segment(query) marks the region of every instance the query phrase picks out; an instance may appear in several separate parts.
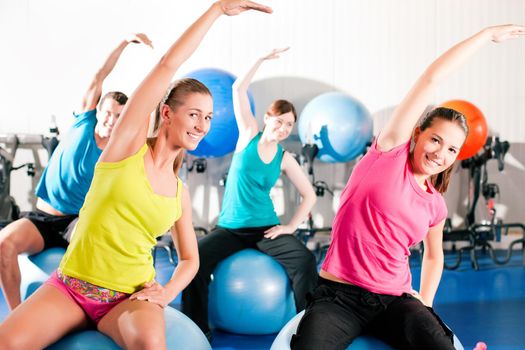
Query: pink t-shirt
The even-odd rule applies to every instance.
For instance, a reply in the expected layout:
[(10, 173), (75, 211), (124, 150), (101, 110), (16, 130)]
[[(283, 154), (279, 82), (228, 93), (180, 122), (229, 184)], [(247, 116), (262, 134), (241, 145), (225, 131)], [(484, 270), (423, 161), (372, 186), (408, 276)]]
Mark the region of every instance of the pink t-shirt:
[(374, 143), (367, 154), (356, 165), (342, 194), (339, 209), (334, 219), (332, 231), (332, 241), (325, 260), (322, 269), (342, 279), (372, 292), (381, 294), (398, 295), (411, 291), (411, 277), (408, 258), (410, 254), (409, 247), (422, 241), (429, 229), (443, 221), (447, 215), (447, 209), (443, 196), (427, 181), (429, 192), (425, 191), (416, 183), (409, 159), (410, 142), (396, 147), (388, 152), (380, 152)]

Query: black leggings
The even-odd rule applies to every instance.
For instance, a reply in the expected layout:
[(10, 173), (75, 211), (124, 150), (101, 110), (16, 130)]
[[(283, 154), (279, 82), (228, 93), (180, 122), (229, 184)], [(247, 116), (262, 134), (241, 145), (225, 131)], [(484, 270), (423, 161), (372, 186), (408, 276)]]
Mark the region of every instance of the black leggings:
[(210, 282), (210, 277), (218, 263), (234, 253), (246, 248), (256, 249), (272, 257), (283, 266), (290, 280), (294, 294), (297, 311), (304, 310), (306, 294), (314, 288), (317, 280), (317, 274), (315, 257), (295, 236), (287, 234), (281, 235), (274, 239), (264, 238), (264, 231), (272, 226), (240, 229), (233, 230), (218, 227), (199, 241), (200, 268), (197, 274), (190, 284), (184, 290), (182, 296), (182, 311), (196, 323), (205, 333), (209, 331), (208, 320), (208, 286)]
[(396, 349), (411, 350), (434, 350), (454, 350), (452, 333), (434, 312), (432, 308), (426, 306), (417, 299), (406, 293), (400, 296), (394, 296), (373, 293), (359, 287), (330, 281), (319, 277), (318, 287), (309, 295), (305, 314), (298, 327), (296, 334), (292, 336), (291, 349), (317, 349), (343, 350), (347, 348), (355, 338), (364, 333), (370, 334), (384, 341)]

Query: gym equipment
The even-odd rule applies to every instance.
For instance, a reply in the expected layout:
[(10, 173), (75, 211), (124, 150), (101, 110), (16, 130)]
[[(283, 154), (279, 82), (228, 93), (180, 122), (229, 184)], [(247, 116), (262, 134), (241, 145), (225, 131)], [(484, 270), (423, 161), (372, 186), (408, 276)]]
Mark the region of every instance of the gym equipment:
[[(232, 86), (236, 79), (234, 75), (224, 70), (213, 68), (204, 68), (188, 73), (186, 77), (193, 78), (203, 83), (211, 92), (213, 99), (213, 116), (210, 129), (208, 133), (200, 142), (197, 148), (189, 153), (196, 156), (208, 158), (219, 157), (226, 155), (234, 150), (238, 139), (238, 129), (233, 109), (232, 94)], [(250, 93), (248, 93), (252, 113), (255, 114), (255, 109), (253, 99)]]
[(229, 257), (218, 264), (213, 274), (213, 279), (209, 287), (209, 322), (218, 328), (232, 333), (257, 335), (277, 333), (296, 313), (296, 308), (291, 284), (283, 267), (271, 257), (254, 249), (245, 249)]
[(338, 92), (332, 92), (319, 95), (310, 101), (304, 108), (299, 119), (298, 128), (300, 139), (303, 144), (316, 144), (318, 148), (317, 158), (324, 162), (347, 162), (353, 160), (363, 152), (372, 139), (373, 125), (372, 117), (363, 104), (351, 96)]
[[(10, 194), (10, 180), (11, 172), (26, 167), (28, 176), (32, 177), (32, 188), (35, 188), (40, 177), (43, 167), (38, 153), (38, 149), (44, 147), (47, 151), (50, 158), (52, 153), (58, 144), (58, 129), (53, 122), (50, 128), (50, 137), (44, 137), (43, 135), (25, 134), (0, 134), (0, 229), (4, 227), (11, 222), (19, 218), (20, 210), (15, 200)], [(34, 160), (34, 163), (26, 163), (18, 166), (14, 166), (14, 161), (16, 153), (20, 149), (31, 149)]]
[[(472, 189), (467, 214), (465, 218), (465, 229), (452, 229), (448, 218), (445, 226), (444, 235), (444, 241), (468, 241), (470, 245), (457, 249), (456, 261), (452, 264), (445, 263), (445, 268), (452, 270), (457, 269), (461, 263), (463, 251), (469, 251), (472, 268), (479, 269), (476, 253), (476, 246), (488, 251), (495, 264), (502, 265), (508, 263), (511, 259), (514, 246), (521, 243), (522, 247), (523, 262), (525, 266), (525, 225), (521, 223), (504, 223), (496, 219), (496, 209), (494, 205), (494, 199), (499, 193), (499, 188), (497, 184), (488, 182), (487, 162), (491, 159), (496, 159), (498, 163), (498, 170), (503, 172), (505, 155), (511, 146), (507, 141), (500, 141), (499, 137), (491, 137), (486, 140), (483, 152), (461, 162), (462, 168), (469, 169), (469, 188)], [(511, 242), (503, 259), (497, 257), (490, 241), (500, 241), (502, 234), (507, 235), (510, 228), (520, 229), (523, 233), (523, 238)], [(480, 194), (485, 198), (490, 219), (489, 223), (476, 223), (475, 212)]]

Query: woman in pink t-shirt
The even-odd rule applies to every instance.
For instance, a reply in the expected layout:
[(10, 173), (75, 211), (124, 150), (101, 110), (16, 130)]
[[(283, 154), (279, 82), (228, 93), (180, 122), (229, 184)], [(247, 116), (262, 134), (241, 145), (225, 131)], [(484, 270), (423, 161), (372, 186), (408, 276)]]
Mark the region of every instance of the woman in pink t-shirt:
[[(355, 168), (341, 196), (340, 206), (333, 223), (332, 241), (320, 273), (318, 287), (309, 295), (305, 314), (291, 342), (291, 349), (344, 349), (361, 333), (371, 333), (398, 349), (454, 349), (452, 333), (433, 311), (431, 307), (443, 270), (442, 234), (447, 211), (442, 195), (447, 189), (452, 167), (468, 133), (465, 117), (452, 109), (438, 108), (430, 112), (414, 130), (417, 122), (437, 85), (468, 57), (489, 41), (500, 42), (525, 34), (525, 27), (512, 25), (488, 27), (451, 48), (429, 66), (394, 112), (391, 118), (368, 152)], [(409, 247), (422, 241), (425, 246), (419, 293), (411, 289), (411, 276), (408, 263)], [(412, 133), (414, 146), (411, 150)]]

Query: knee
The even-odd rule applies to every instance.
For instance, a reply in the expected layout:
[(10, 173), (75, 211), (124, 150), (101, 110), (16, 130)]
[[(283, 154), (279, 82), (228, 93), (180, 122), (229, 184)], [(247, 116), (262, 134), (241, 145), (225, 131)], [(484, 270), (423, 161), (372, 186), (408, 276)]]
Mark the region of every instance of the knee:
[(156, 332), (143, 332), (132, 340), (132, 344), (130, 344), (129, 348), (132, 349), (153, 350), (166, 349), (166, 341), (164, 335), (161, 335)]
[(25, 349), (30, 347), (30, 344), (24, 343), (21, 338), (22, 337), (17, 337), (11, 334), (5, 334), (0, 329), (0, 350), (12, 350)]
[(8, 238), (3, 238), (5, 239), (0, 240), (0, 268), (3, 268), (12, 263), (13, 259), (16, 259), (18, 254), (15, 244), (11, 242)]

